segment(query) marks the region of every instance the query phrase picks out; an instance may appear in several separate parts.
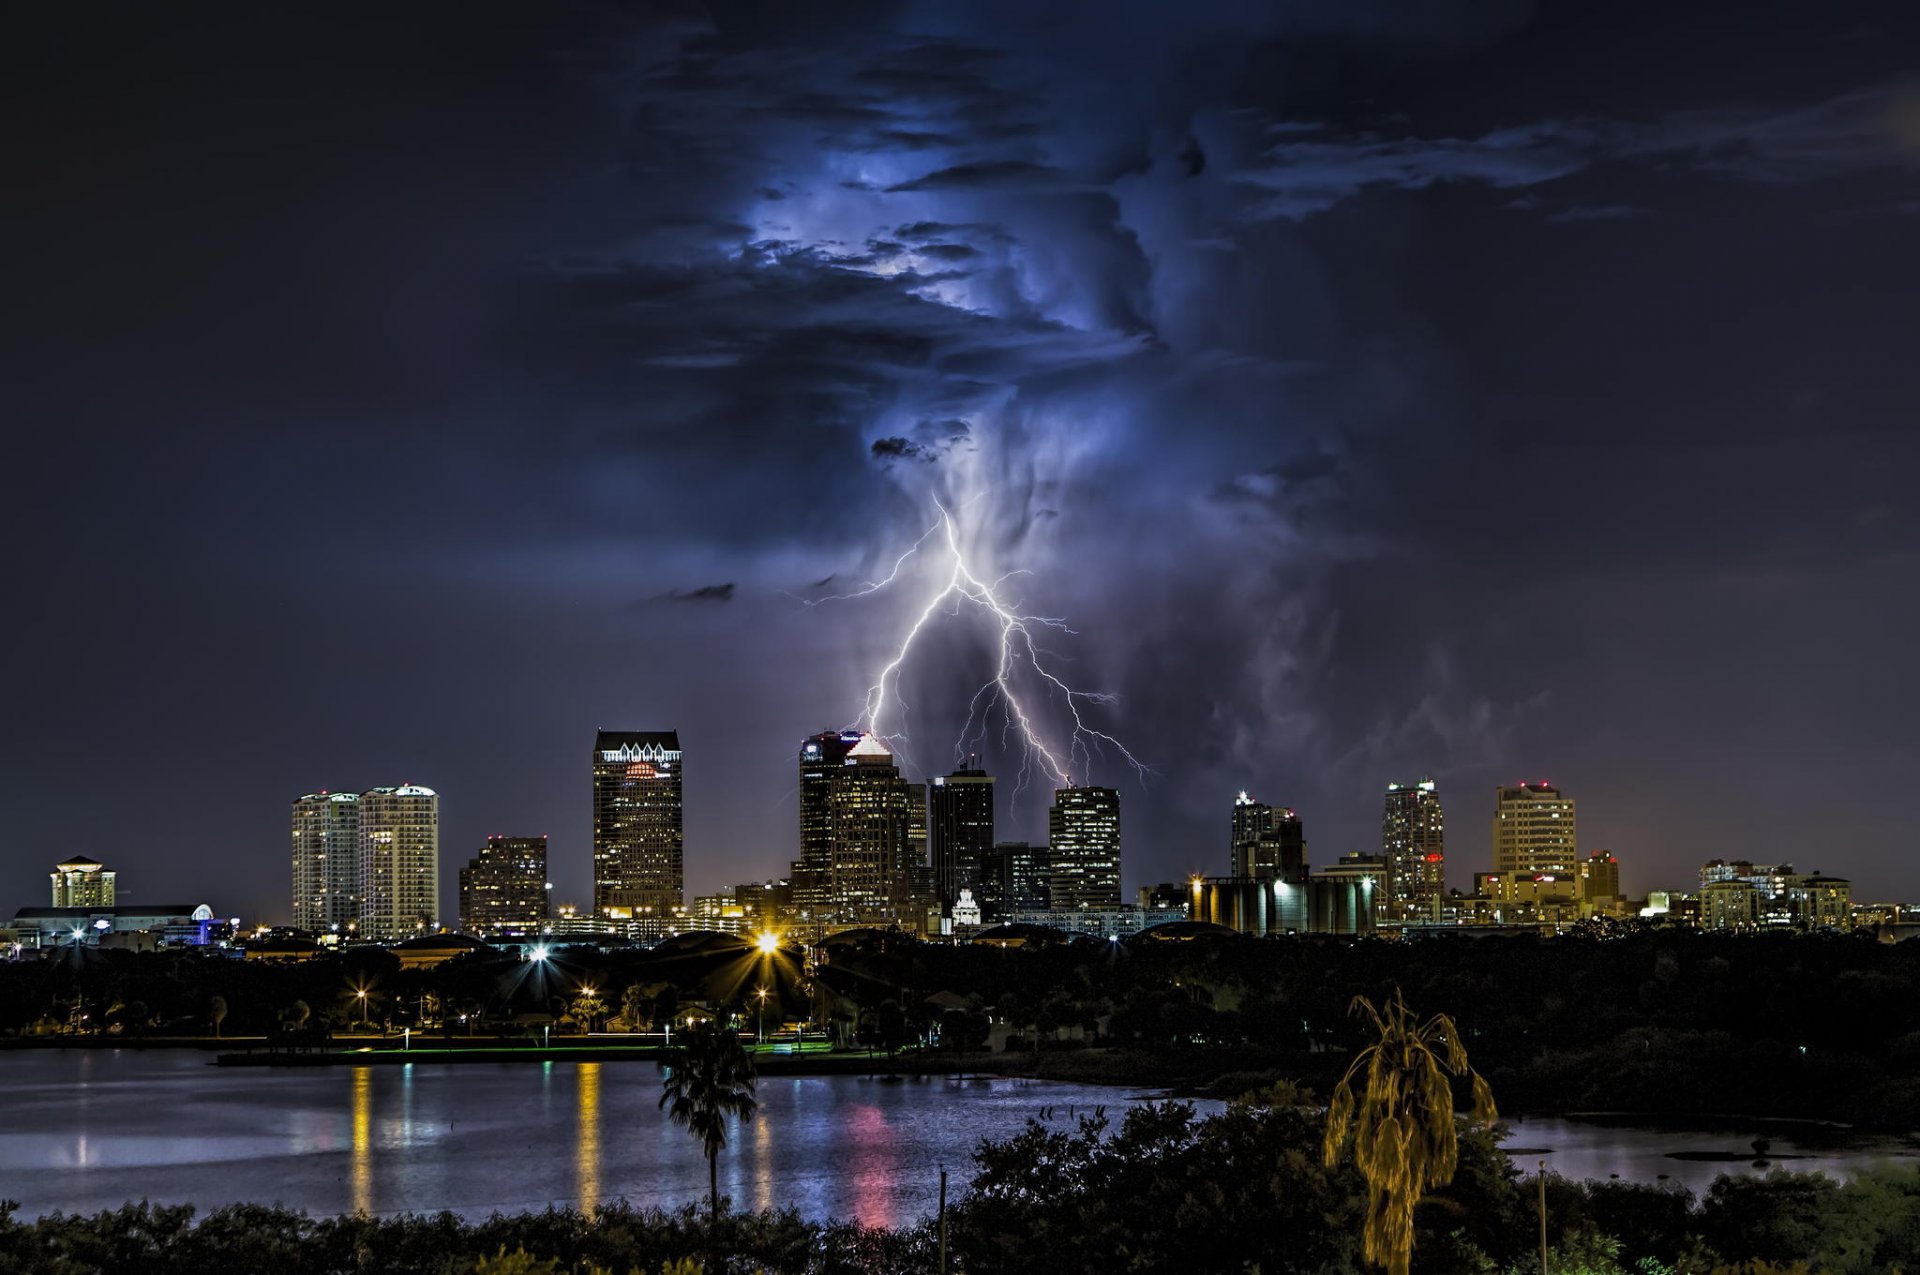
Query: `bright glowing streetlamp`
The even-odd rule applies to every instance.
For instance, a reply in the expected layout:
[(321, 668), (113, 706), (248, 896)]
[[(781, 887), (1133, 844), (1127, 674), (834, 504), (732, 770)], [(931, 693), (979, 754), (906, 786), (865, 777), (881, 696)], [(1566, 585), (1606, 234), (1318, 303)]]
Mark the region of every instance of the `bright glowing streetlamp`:
[(764, 1033), (764, 1010), (768, 992), (768, 988), (760, 987), (756, 994), (758, 1001), (757, 1028), (757, 1044), (763, 1047), (765, 1042)]
[(763, 932), (757, 937), (756, 946), (763, 955), (771, 955), (777, 952), (780, 944), (780, 935), (774, 932)]
[(359, 1003), (360, 1021), (363, 1028), (370, 1025), (367, 1017), (368, 999), (368, 992), (363, 988), (355, 990), (355, 997)]

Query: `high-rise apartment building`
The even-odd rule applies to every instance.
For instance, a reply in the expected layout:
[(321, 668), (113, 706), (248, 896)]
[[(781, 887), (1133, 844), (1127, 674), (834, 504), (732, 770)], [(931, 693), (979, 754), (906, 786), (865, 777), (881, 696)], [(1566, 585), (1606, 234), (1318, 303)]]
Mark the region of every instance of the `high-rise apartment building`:
[(1492, 826), (1494, 872), (1508, 893), (1525, 886), (1566, 884), (1566, 889), (1557, 891), (1570, 897), (1576, 894), (1579, 870), (1574, 801), (1546, 782), (1523, 782), (1517, 786), (1498, 788), (1496, 812)]
[(1304, 880), (1308, 871), (1303, 824), (1293, 809), (1259, 803), (1242, 790), (1235, 799), (1231, 822), (1230, 874), (1237, 878)]
[(1420, 913), (1445, 893), (1445, 845), (1443, 812), (1434, 781), (1427, 778), (1412, 784), (1390, 783), (1383, 803), (1382, 822), (1382, 854), (1387, 864), (1380, 904), (1383, 915), (1397, 920)]
[(361, 852), (360, 799), (359, 793), (323, 791), (298, 797), (291, 803), (293, 926), (315, 933), (346, 932), (356, 929), (359, 918), (359, 889)]
[(603, 731), (597, 733), (592, 761), (593, 813), (594, 908), (596, 917), (632, 937), (660, 937), (676, 929), (685, 912), (682, 801), (682, 753), (677, 733)]
[(360, 938), (384, 942), (396, 941), (433, 930), (439, 915), (439, 796), (432, 790), (415, 784), (371, 789), (359, 795), (360, 849), (358, 931)]
[(962, 889), (970, 889), (977, 900), (981, 896), (983, 863), (994, 844), (994, 777), (979, 769), (971, 767), (956, 770), (950, 775), (933, 777), (928, 787), (928, 833), (935, 886), (943, 909), (950, 912)]
[(58, 908), (74, 907), (109, 908), (116, 906), (116, 873), (90, 857), (74, 856), (58, 864), (51, 874), (51, 906)]
[(480, 851), (459, 873), (459, 922), (462, 932), (482, 937), (520, 937), (540, 934), (547, 928), (549, 915), (548, 840), (546, 836), (498, 836), (489, 836)]
[(1057, 790), (1049, 812), (1050, 904), (1054, 911), (1120, 908), (1121, 902), (1121, 848), (1119, 798), (1115, 789), (1096, 787), (1066, 787)]

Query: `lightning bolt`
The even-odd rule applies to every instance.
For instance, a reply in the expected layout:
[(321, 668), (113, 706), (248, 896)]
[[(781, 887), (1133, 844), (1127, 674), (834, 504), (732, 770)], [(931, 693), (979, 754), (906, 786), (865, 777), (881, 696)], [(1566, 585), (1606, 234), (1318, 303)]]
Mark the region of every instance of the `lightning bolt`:
[[(979, 609), (997, 630), (998, 652), (993, 673), (970, 698), (967, 718), (956, 743), (956, 753), (962, 756), (985, 738), (994, 706), (1003, 707), (1001, 743), (1016, 735), (1024, 748), (1018, 787), (1024, 786), (1036, 765), (1055, 785), (1070, 786), (1076, 773), (1086, 779), (1096, 754), (1111, 749), (1143, 779), (1151, 772), (1116, 737), (1089, 724), (1082, 709), (1116, 702), (1108, 693), (1075, 689), (1049, 666), (1050, 655), (1035, 638), (1037, 629), (1073, 635), (1063, 617), (1025, 614), (1003, 596), (1005, 582), (1026, 572), (1010, 572), (989, 582), (969, 564), (953, 512), (936, 500), (939, 517), (894, 563), (887, 575), (856, 590), (808, 601), (809, 606), (870, 596), (895, 586), (910, 562), (925, 553), (942, 552), (949, 566), (916, 614), (896, 650), (866, 691), (863, 711), (857, 725), (896, 747), (904, 738), (905, 705), (898, 683), (918, 638), (938, 614), (957, 614), (968, 604)], [(1038, 680), (1047, 698), (1064, 706), (1071, 723), (1066, 747), (1048, 744), (1029, 701), (1015, 685), (1016, 675), (1028, 673)]]

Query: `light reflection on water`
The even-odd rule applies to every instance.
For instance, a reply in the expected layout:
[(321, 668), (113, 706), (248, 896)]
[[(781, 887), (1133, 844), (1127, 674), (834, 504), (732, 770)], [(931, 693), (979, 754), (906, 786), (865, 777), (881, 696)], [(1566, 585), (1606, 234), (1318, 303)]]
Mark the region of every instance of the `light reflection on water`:
[(372, 1066), (359, 1066), (352, 1069), (352, 1211), (363, 1214), (372, 1211)]
[(576, 1064), (578, 1093), (576, 1132), (576, 1199), (582, 1212), (590, 1212), (598, 1207), (600, 1186), (600, 1074), (603, 1063), (595, 1062)]
[[(282, 1203), (317, 1214), (451, 1209), (470, 1215), (614, 1202), (673, 1208), (704, 1201), (708, 1176), (700, 1145), (658, 1110), (659, 1072), (645, 1063), (435, 1064), (225, 1070), (200, 1052), (23, 1052), (0, 1055), (0, 1197), (20, 1200), (23, 1215), (108, 1208), (142, 1198), (210, 1207), (236, 1202)], [(734, 1125), (719, 1164), (720, 1189), (741, 1208), (797, 1208), (803, 1215), (897, 1226), (932, 1212), (940, 1166), (964, 1183), (979, 1139), (1010, 1137), (1049, 1108), (1058, 1123), (1103, 1104), (1117, 1119), (1125, 1103), (1113, 1089), (1004, 1080), (889, 1080), (849, 1077), (768, 1077), (759, 1084), (760, 1113), (744, 1127)]]
[[(236, 1202), (282, 1203), (317, 1214), (451, 1209), (469, 1216), (625, 1201), (670, 1208), (704, 1201), (708, 1177), (700, 1145), (658, 1110), (659, 1073), (645, 1063), (459, 1064), (224, 1070), (197, 1052), (0, 1053), (0, 1198), (19, 1200), (25, 1217), (59, 1210), (88, 1212), (143, 1198), (209, 1207)], [(1058, 1128), (1102, 1105), (1116, 1122), (1125, 1112), (1122, 1090), (1006, 1080), (884, 1080), (849, 1077), (766, 1077), (759, 1086), (760, 1112), (746, 1127), (734, 1126), (719, 1164), (720, 1189), (741, 1208), (794, 1207), (804, 1215), (897, 1226), (932, 1213), (940, 1167), (963, 1189), (980, 1139), (1006, 1139), (1048, 1112)], [(1511, 1134), (1518, 1166), (1530, 1173), (1540, 1159), (1566, 1176), (1654, 1181), (1662, 1173), (1699, 1191), (1720, 1172), (1751, 1171), (1746, 1164), (1674, 1161), (1669, 1151), (1744, 1147), (1753, 1134), (1666, 1132), (1530, 1118)], [(1804, 1161), (1777, 1158), (1801, 1151), (1790, 1133), (1771, 1132), (1774, 1166), (1846, 1174), (1879, 1164), (1916, 1164), (1910, 1153), (1888, 1141), (1814, 1151)]]

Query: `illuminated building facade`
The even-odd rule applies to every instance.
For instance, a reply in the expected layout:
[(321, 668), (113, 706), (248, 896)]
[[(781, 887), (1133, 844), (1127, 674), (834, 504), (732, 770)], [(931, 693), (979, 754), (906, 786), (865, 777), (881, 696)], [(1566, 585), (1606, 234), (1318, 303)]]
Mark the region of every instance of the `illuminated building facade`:
[(593, 817), (594, 913), (616, 932), (639, 938), (657, 938), (677, 930), (685, 915), (682, 778), (682, 752), (676, 732), (599, 731), (592, 756)]
[(1553, 892), (1572, 898), (1577, 889), (1579, 871), (1574, 801), (1546, 782), (1527, 782), (1497, 790), (1496, 812), (1492, 825), (1493, 869), (1502, 886), (1510, 890), (1532, 880), (1564, 887)]
[(1256, 937), (1309, 933), (1356, 935), (1374, 932), (1376, 881), (1372, 876), (1304, 876), (1300, 879), (1239, 877), (1219, 878), (1195, 878), (1189, 883), (1190, 901), (1189, 915), (1192, 920), (1216, 924)]
[(1306, 848), (1302, 823), (1293, 809), (1272, 806), (1256, 801), (1243, 791), (1235, 798), (1231, 825), (1230, 870), (1233, 877), (1272, 879), (1279, 877), (1297, 878), (1305, 876)]
[(1384, 800), (1382, 816), (1382, 850), (1387, 870), (1382, 883), (1381, 908), (1384, 915), (1396, 919), (1425, 915), (1445, 892), (1445, 845), (1443, 812), (1434, 781), (1424, 779), (1412, 784), (1390, 783)]
[(790, 877), (794, 907), (803, 917), (824, 916), (830, 904), (833, 855), (833, 832), (831, 798), (832, 788), (850, 749), (862, 739), (860, 731), (826, 731), (804, 740), (799, 755), (799, 785), (798, 789), (800, 854), (793, 864)]
[(1619, 862), (1616, 857), (1603, 851), (1595, 851), (1581, 861), (1579, 880), (1581, 901), (1603, 911), (1619, 901), (1621, 895)]
[(1801, 874), (1790, 864), (1755, 864), (1748, 861), (1714, 859), (1704, 864), (1700, 872), (1699, 923), (1703, 928), (1728, 929), (1769, 927), (1814, 928), (1846, 928), (1852, 924), (1851, 881), (1818, 873)]
[(548, 837), (544, 836), (490, 836), (475, 857), (459, 873), (459, 922), (462, 932), (486, 938), (535, 936), (547, 930), (549, 920)]
[(983, 865), (994, 844), (994, 777), (979, 769), (970, 767), (933, 778), (928, 787), (928, 833), (935, 886), (942, 906), (949, 914), (963, 889), (972, 891), (976, 898), (981, 894)]
[(346, 932), (357, 927), (359, 915), (359, 883), (361, 848), (360, 794), (324, 791), (305, 795), (293, 800), (291, 820), (292, 852), (293, 927), (315, 933)]
[(889, 750), (876, 735), (866, 734), (849, 748), (830, 781), (827, 805), (832, 840), (826, 910), (829, 924), (881, 925), (897, 923), (921, 933), (928, 928), (927, 911), (937, 905), (926, 857), (925, 786), (904, 781)]
[(116, 873), (90, 857), (75, 856), (58, 864), (51, 874), (51, 906), (55, 908), (113, 908), (116, 903)]
[(384, 942), (399, 941), (434, 929), (439, 913), (439, 796), (432, 790), (415, 784), (371, 789), (361, 794), (359, 803), (360, 845), (358, 932), (361, 938)]
[(1115, 789), (1089, 786), (1059, 788), (1049, 812), (1050, 907), (1056, 912), (1121, 908), (1121, 840), (1119, 798)]
[(853, 926), (898, 924), (917, 933), (935, 932), (940, 905), (927, 855), (927, 786), (904, 780), (890, 751), (878, 737), (859, 731), (828, 731), (804, 740), (799, 756), (799, 813), (800, 857), (794, 861), (789, 886), (791, 919), (817, 933)]

